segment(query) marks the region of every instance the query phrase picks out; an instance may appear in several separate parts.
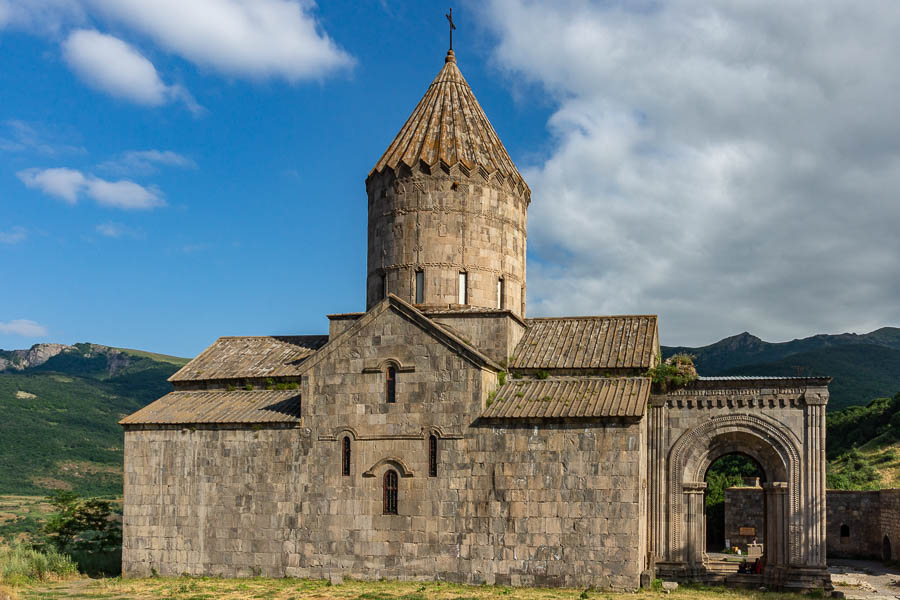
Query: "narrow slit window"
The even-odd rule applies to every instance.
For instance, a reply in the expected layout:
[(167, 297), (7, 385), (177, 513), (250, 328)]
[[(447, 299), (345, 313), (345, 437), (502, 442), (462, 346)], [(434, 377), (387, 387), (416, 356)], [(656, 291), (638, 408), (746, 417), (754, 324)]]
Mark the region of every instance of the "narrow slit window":
[(386, 402), (391, 403), (396, 403), (396, 369), (393, 367), (388, 367), (385, 374), (385, 394)]
[(387, 289), (387, 284), (386, 273), (383, 272), (379, 274), (379, 283), (381, 298), (383, 299), (387, 297), (388, 290)]
[(342, 448), (342, 476), (350, 476), (351, 454), (351, 442), (349, 436), (343, 437)]
[(425, 283), (424, 278), (424, 271), (418, 269), (415, 273), (415, 303), (420, 304), (424, 303), (424, 287)]
[(503, 309), (505, 301), (504, 294), (504, 280), (502, 277), (498, 279), (497, 286), (497, 309)]
[(429, 437), (429, 477), (437, 477), (438, 463), (438, 445), (437, 438), (434, 434)]
[(396, 515), (398, 512), (398, 476), (396, 471), (392, 470), (388, 470), (384, 475), (383, 490), (383, 513)]
[(467, 272), (459, 272), (459, 292), (458, 303), (462, 305), (467, 304)]

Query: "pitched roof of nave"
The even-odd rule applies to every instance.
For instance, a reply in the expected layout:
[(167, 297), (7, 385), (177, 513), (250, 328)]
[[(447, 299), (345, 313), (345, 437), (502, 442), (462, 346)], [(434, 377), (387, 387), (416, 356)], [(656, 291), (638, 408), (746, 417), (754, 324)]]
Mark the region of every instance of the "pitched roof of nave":
[(240, 390), (230, 391), (220, 390), (210, 391), (178, 391), (172, 392), (118, 422), (122, 425), (164, 424), (183, 424), (296, 423), (300, 422), (300, 392), (296, 390), (288, 391), (277, 391), (271, 390), (249, 391)]
[(584, 369), (591, 370), (614, 369), (647, 369), (654, 366), (659, 349), (656, 315), (616, 316), (541, 318), (526, 319), (527, 329), (517, 346), (509, 365), (511, 369)]
[(522, 187), (528, 194), (528, 187), (503, 145), (457, 65), (454, 53), (450, 49), (445, 60), (445, 64), (393, 141), (371, 171), (370, 176), (389, 167), (395, 171), (402, 164), (415, 169), (422, 161), (431, 167), (442, 161), (448, 168), (459, 164), (472, 173), (481, 168), (484, 176), (497, 175), (504, 179), (511, 179), (513, 184)]
[(233, 336), (221, 337), (195, 358), (168, 379), (172, 382), (180, 382), (209, 380), (259, 378), (297, 375), (301, 364), (328, 341), (328, 335), (306, 335), (304, 336)]
[(547, 379), (509, 379), (497, 392), (494, 400), (482, 414), (483, 418), (561, 418), (642, 417), (651, 392), (651, 379), (644, 377), (551, 377)]

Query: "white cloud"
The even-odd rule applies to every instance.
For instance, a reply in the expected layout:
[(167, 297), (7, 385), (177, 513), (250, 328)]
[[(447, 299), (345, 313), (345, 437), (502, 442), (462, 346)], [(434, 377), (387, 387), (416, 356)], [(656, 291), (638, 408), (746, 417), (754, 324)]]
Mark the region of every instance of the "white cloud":
[(46, 327), (34, 321), (26, 319), (18, 319), (5, 322), (0, 322), (0, 334), (16, 335), (24, 337), (42, 337), (47, 336), (48, 332)]
[(56, 128), (51, 129), (39, 123), (31, 123), (21, 120), (11, 119), (3, 122), (8, 133), (6, 137), (0, 137), (0, 151), (15, 152), (31, 151), (47, 155), (55, 155), (63, 153), (85, 153), (84, 148), (66, 143), (62, 140), (63, 137)]
[(132, 228), (126, 226), (121, 223), (109, 221), (105, 223), (99, 224), (95, 227), (95, 231), (101, 235), (115, 239), (128, 238), (143, 238), (144, 236), (142, 232), (133, 230)]
[(46, 194), (60, 198), (70, 204), (75, 204), (81, 195), (85, 194), (101, 205), (120, 209), (150, 209), (166, 205), (162, 193), (154, 187), (146, 187), (129, 180), (110, 181), (91, 175), (85, 175), (81, 171), (65, 168), (38, 169), (34, 168), (21, 171), (17, 174), (27, 187), (39, 189)]
[(83, 21), (85, 17), (81, 2), (77, 0), (0, 0), (0, 30), (7, 26), (45, 34), (52, 34), (57, 32), (67, 23)]
[(86, 178), (80, 171), (66, 168), (58, 168), (40, 169), (32, 168), (18, 172), (17, 175), (27, 187), (39, 189), (46, 194), (57, 197), (70, 204), (75, 204), (80, 193), (86, 185)]
[(27, 238), (27, 231), (23, 227), (17, 226), (5, 232), (0, 231), (0, 243), (5, 244), (10, 244), (10, 245), (19, 243), (23, 241)]
[(529, 248), (537, 259), (529, 265), (530, 314), (659, 312), (664, 344), (702, 344), (746, 329), (773, 341), (818, 332), (871, 329), (900, 322), (897, 225), (900, 221), (900, 114), (895, 107), (900, 75), (894, 64), (900, 52), (900, 13), (893, 2), (794, 2), (708, 3), (689, 0), (644, 4), (522, 0), (493, 0), (485, 9), (485, 20), (500, 40), (494, 57), (513, 79), (539, 84), (558, 104), (548, 126), (555, 142), (548, 158), (523, 173), (534, 191), (529, 218)]
[(123, 174), (145, 175), (154, 173), (158, 170), (158, 166), (167, 166), (183, 168), (197, 168), (196, 163), (191, 159), (175, 152), (168, 150), (163, 151), (151, 149), (143, 151), (130, 151), (123, 153), (112, 160), (100, 164), (98, 168), (108, 172)]
[(94, 177), (89, 180), (86, 193), (98, 203), (105, 206), (124, 209), (149, 209), (165, 205), (160, 192), (154, 188), (149, 188), (127, 180), (122, 180), (113, 182)]
[(320, 77), (338, 69), (349, 67), (353, 62), (350, 56), (336, 45), (327, 34), (322, 31), (313, 14), (315, 4), (309, 1), (287, 0), (194, 0), (187, 2), (180, 0), (87, 0), (88, 4), (107, 16), (152, 38), (163, 48), (195, 63), (230, 75), (253, 78), (282, 78), (290, 82)]
[(71, 32), (62, 45), (64, 59), (73, 71), (90, 86), (114, 96), (145, 106), (160, 106), (173, 101), (182, 101), (195, 116), (204, 111), (183, 87), (176, 85), (167, 85), (161, 79), (154, 65), (134, 48), (118, 38), (92, 30), (81, 29)]

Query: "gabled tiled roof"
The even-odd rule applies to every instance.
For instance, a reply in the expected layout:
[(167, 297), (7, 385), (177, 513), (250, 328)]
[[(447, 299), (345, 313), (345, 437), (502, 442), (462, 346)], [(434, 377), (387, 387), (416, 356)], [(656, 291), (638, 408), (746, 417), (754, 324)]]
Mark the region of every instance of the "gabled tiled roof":
[(509, 381), (499, 389), (492, 403), (481, 415), (486, 418), (589, 418), (612, 417), (639, 417), (643, 415), (648, 402), (651, 388), (651, 379), (640, 377), (608, 378), (599, 377), (553, 377), (546, 379), (522, 379)]
[(298, 375), (300, 364), (328, 341), (328, 335), (312, 335), (308, 336), (268, 336), (222, 337), (168, 379), (172, 382), (202, 380), (259, 378)]
[(510, 369), (584, 369), (597, 370), (618, 368), (637, 369), (647, 369), (651, 367), (658, 350), (657, 319), (655, 315), (637, 316), (616, 316), (527, 319), (528, 328), (516, 348), (510, 365)]
[(123, 425), (156, 424), (220, 424), (295, 423), (300, 421), (300, 392), (296, 390), (284, 391), (226, 391), (196, 391), (172, 392), (118, 422)]
[(452, 49), (446, 57), (445, 64), (405, 124), (372, 170), (370, 176), (389, 167), (396, 170), (401, 163), (414, 169), (422, 161), (431, 167), (441, 161), (450, 168), (458, 163), (472, 172), (480, 168), (488, 175), (497, 175), (510, 180), (528, 193), (528, 188), (456, 64)]

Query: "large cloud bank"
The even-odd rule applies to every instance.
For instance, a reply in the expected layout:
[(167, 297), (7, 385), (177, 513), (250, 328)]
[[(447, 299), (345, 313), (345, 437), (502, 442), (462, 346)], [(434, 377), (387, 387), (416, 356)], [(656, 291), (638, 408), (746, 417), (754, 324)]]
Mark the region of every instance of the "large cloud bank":
[(748, 329), (768, 339), (779, 340), (821, 331), (862, 330), (900, 323), (900, 126), (899, 13), (894, 2), (783, 2), (715, 3), (689, 1), (594, 4), (578, 1), (494, 0), (485, 9), (486, 21), (500, 40), (494, 56), (500, 66), (548, 91), (558, 104), (549, 124), (555, 142), (547, 159), (524, 173), (534, 191), (529, 222), (531, 261), (529, 271), (530, 314), (660, 313), (663, 344), (701, 344)]

